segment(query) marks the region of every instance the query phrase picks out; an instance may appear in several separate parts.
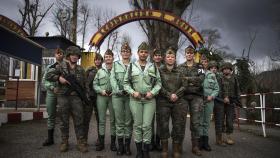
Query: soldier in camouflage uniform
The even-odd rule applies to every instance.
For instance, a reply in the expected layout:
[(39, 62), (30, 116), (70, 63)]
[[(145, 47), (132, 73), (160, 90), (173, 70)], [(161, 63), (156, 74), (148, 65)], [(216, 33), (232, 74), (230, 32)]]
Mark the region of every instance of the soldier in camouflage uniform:
[[(97, 128), (96, 132), (98, 133), (99, 120), (98, 117), (97, 104), (96, 106), (97, 95), (94, 90), (93, 87), (93, 81), (97, 72), (102, 66), (103, 60), (102, 56), (98, 53), (96, 53), (94, 60), (95, 66), (93, 66), (89, 67), (86, 71), (87, 85), (89, 92), (90, 103), (92, 104), (86, 105), (85, 104), (84, 111), (84, 116), (85, 132), (85, 136), (86, 142), (88, 139), (88, 134), (89, 126), (93, 110), (94, 110), (96, 120), (97, 124)], [(99, 140), (97, 137), (96, 146), (100, 145), (99, 144)]]
[(195, 63), (194, 58), (194, 54), (195, 50), (192, 46), (188, 46), (185, 50), (186, 60), (186, 62), (178, 66), (178, 69), (182, 72), (184, 77), (183, 78), (185, 83), (187, 83), (188, 84), (184, 84), (186, 89), (185, 94), (185, 99), (190, 110), (190, 125), (192, 144), (192, 153), (196, 155), (201, 156), (202, 154), (199, 148), (199, 138), (200, 138), (199, 134), (200, 114), (203, 104), (203, 98), (201, 95), (203, 92), (202, 83), (204, 79), (204, 75), (202, 70), (199, 64)]
[[(129, 95), (124, 91), (123, 84), (124, 76), (128, 66), (130, 62), (131, 54), (132, 56), (130, 45), (129, 47), (128, 43), (124, 43), (121, 47), (121, 52), (122, 60), (117, 61), (113, 63), (110, 79), (113, 94), (112, 98), (114, 113), (115, 111), (116, 127), (116, 134), (118, 138), (118, 148), (117, 155), (123, 155), (124, 153), (127, 155), (131, 155), (130, 146), (131, 139), (132, 133), (132, 117), (129, 105)], [(125, 140), (125, 145), (124, 143)]]
[(168, 158), (168, 140), (170, 136), (169, 127), (169, 120), (171, 116), (172, 124), (173, 125), (171, 134), (173, 142), (173, 158), (177, 158), (181, 157), (180, 149), (180, 145), (181, 145), (184, 139), (185, 131), (186, 120), (187, 110), (187, 106), (185, 101), (183, 98), (185, 88), (183, 84), (183, 77), (181, 72), (177, 70), (176, 61), (176, 54), (173, 49), (169, 48), (165, 55), (165, 65), (159, 69), (161, 77), (162, 85), (159, 96), (158, 97), (157, 108), (159, 128), (162, 147), (162, 151), (161, 158)]
[[(124, 88), (126, 92), (130, 94), (130, 107), (132, 114), (134, 122), (134, 131), (135, 141), (137, 149), (137, 153), (136, 157), (139, 158), (146, 157), (144, 158), (149, 158), (149, 146), (151, 142), (151, 133), (152, 135), (151, 126), (152, 122), (156, 108), (156, 102), (154, 97), (158, 94), (161, 87), (160, 75), (155, 65), (147, 62), (148, 55), (149, 57), (148, 47), (147, 43), (143, 42), (138, 48), (138, 52), (139, 60), (130, 64), (124, 78)], [(142, 145), (144, 142), (144, 148), (142, 151)]]
[(211, 151), (211, 148), (208, 142), (209, 138), (208, 136), (208, 132), (210, 125), (211, 115), (213, 112), (214, 102), (214, 98), (218, 96), (219, 90), (219, 86), (216, 77), (215, 73), (217, 72), (217, 64), (215, 61), (211, 61), (210, 60), (209, 65), (207, 61), (208, 68), (209, 69), (205, 71), (205, 78), (203, 82), (203, 95), (205, 96), (205, 100), (204, 105), (201, 112), (200, 127), (200, 149), (203, 149), (207, 151)]
[(57, 91), (57, 86), (58, 82), (52, 82), (45, 80), (47, 72), (52, 68), (53, 68), (58, 64), (59, 64), (63, 61), (64, 53), (62, 50), (57, 49), (55, 52), (55, 55), (56, 61), (54, 64), (47, 66), (47, 67), (44, 74), (42, 82), (44, 85), (47, 92), (46, 97), (46, 105), (48, 116), (47, 122), (48, 130), (48, 137), (43, 144), (43, 146), (49, 146), (54, 144), (54, 132), (56, 115), (57, 97), (56, 95)]
[(58, 106), (58, 112), (60, 117), (61, 123), (60, 127), (61, 133), (62, 142), (60, 146), (60, 151), (65, 153), (68, 149), (69, 127), (69, 119), (72, 114), (75, 130), (77, 141), (77, 147), (79, 151), (84, 152), (88, 151), (84, 137), (83, 114), (83, 103), (77, 91), (72, 89), (69, 81), (65, 79), (70, 75), (74, 76), (80, 86), (85, 90), (85, 84), (86, 80), (85, 76), (85, 72), (83, 68), (76, 64), (81, 56), (79, 47), (73, 46), (69, 46), (66, 51), (66, 59), (69, 61), (63, 61), (61, 64), (57, 65), (46, 74), (46, 80), (54, 82), (55, 81), (59, 81), (57, 96)]
[[(220, 92), (219, 96), (223, 98), (223, 103), (219, 102), (215, 102), (215, 106), (214, 110), (215, 118), (216, 140), (217, 145), (225, 146), (224, 142), (230, 145), (234, 145), (234, 141), (232, 138), (233, 129), (234, 113), (234, 100), (238, 100), (240, 95), (239, 83), (235, 76), (233, 75), (233, 71), (232, 64), (228, 62), (227, 62), (222, 65), (221, 70), (223, 74), (218, 80), (220, 88)], [(224, 131), (226, 134), (226, 136), (223, 136)]]
[(93, 87), (97, 94), (97, 105), (99, 120), (99, 136), (100, 144), (101, 145), (97, 146), (96, 151), (100, 151), (104, 150), (105, 146), (104, 142), (105, 136), (106, 119), (106, 115), (107, 109), (109, 109), (110, 115), (110, 123), (111, 143), (111, 151), (115, 151), (117, 150), (115, 142), (116, 138), (116, 137), (115, 116), (112, 104), (112, 88), (110, 82), (110, 77), (113, 61), (114, 53), (109, 49), (105, 52), (104, 57), (104, 61), (105, 65), (100, 69), (98, 71), (93, 82)]
[[(162, 149), (162, 147), (160, 141), (159, 132), (161, 132), (157, 129), (159, 129), (158, 116), (157, 112), (156, 110), (155, 116), (152, 123), (152, 138), (151, 142), (152, 140), (150, 147), (151, 150), (156, 150), (161, 151)], [(162, 54), (160, 50), (156, 49), (154, 49), (153, 53), (153, 57), (152, 59), (154, 63), (158, 69), (163, 66), (162, 60), (163, 60)], [(158, 96), (156, 96), (156, 103), (158, 107)]]

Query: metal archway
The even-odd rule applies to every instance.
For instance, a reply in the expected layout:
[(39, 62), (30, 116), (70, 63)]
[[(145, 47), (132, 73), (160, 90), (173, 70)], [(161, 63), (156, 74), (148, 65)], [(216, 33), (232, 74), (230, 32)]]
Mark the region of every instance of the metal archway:
[(98, 48), (99, 48), (102, 43), (107, 36), (113, 31), (121, 26), (131, 22), (142, 20), (154, 20), (163, 22), (168, 24), (176, 28), (180, 31), (188, 38), (195, 48), (202, 46), (205, 43), (202, 37), (199, 32), (198, 32), (190, 25), (185, 21), (179, 17), (171, 13), (158, 10), (137, 10), (133, 11), (130, 11), (119, 15), (109, 21), (105, 24), (92, 36), (89, 44), (91, 47), (94, 46)]

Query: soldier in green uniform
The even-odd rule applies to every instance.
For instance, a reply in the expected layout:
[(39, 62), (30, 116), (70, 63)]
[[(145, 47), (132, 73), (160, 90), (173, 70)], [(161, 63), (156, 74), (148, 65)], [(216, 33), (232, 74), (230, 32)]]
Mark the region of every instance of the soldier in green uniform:
[(104, 150), (105, 147), (104, 143), (105, 135), (106, 119), (106, 115), (107, 109), (109, 109), (110, 115), (110, 125), (111, 141), (111, 145), (110, 147), (112, 151), (116, 151), (117, 150), (115, 142), (116, 138), (116, 137), (115, 116), (112, 104), (112, 88), (110, 82), (110, 77), (113, 61), (114, 54), (113, 53), (109, 48), (104, 54), (104, 60), (105, 66), (98, 70), (98, 71), (93, 82), (93, 87), (97, 94), (97, 107), (99, 119), (99, 136), (100, 144), (101, 145), (97, 146), (96, 151), (100, 151)]
[[(228, 62), (226, 62), (222, 65), (221, 70), (223, 74), (221, 78), (217, 78), (220, 86), (220, 95), (223, 99), (224, 103), (216, 102), (214, 110), (215, 118), (216, 140), (216, 144), (224, 146), (223, 142), (228, 143), (226, 144), (233, 145), (234, 141), (232, 137), (233, 130), (234, 112), (234, 100), (238, 100), (240, 95), (240, 92), (239, 85), (238, 81), (234, 75), (233, 72), (232, 64)], [(226, 133), (225, 139), (223, 135), (223, 133)]]
[[(162, 148), (160, 140), (159, 133), (158, 115), (156, 110), (155, 116), (152, 123), (152, 138), (151, 142), (152, 140), (150, 147), (151, 150), (156, 150), (161, 151), (162, 149)], [(162, 60), (163, 60), (162, 54), (160, 50), (158, 49), (154, 49), (153, 54), (151, 55), (153, 55), (152, 59), (154, 63), (158, 69), (163, 66)], [(156, 103), (158, 107), (158, 100), (159, 100), (157, 96), (156, 97)]]
[(47, 66), (47, 67), (44, 74), (42, 82), (44, 85), (47, 92), (46, 97), (46, 105), (48, 116), (47, 122), (48, 130), (48, 138), (43, 142), (43, 146), (49, 146), (54, 144), (54, 132), (56, 115), (57, 97), (56, 95), (57, 91), (57, 86), (58, 82), (51, 82), (46, 80), (46, 75), (49, 70), (62, 62), (64, 57), (64, 52), (61, 50), (57, 49), (55, 52), (55, 55), (56, 61), (54, 64)]
[[(136, 157), (139, 158), (146, 157), (144, 158), (149, 158), (149, 146), (151, 142), (151, 126), (154, 115), (156, 108), (156, 102), (154, 97), (158, 94), (161, 87), (160, 75), (155, 65), (146, 61), (149, 55), (148, 47), (147, 43), (143, 42), (138, 48), (138, 54), (139, 60), (130, 64), (124, 78), (124, 88), (130, 95), (130, 107), (132, 114), (134, 122), (134, 129), (135, 141), (137, 149), (137, 153)], [(144, 149), (142, 149), (142, 145), (144, 142)]]
[(208, 65), (208, 69), (205, 73), (205, 78), (203, 82), (203, 95), (205, 96), (205, 100), (204, 105), (201, 112), (200, 127), (200, 149), (203, 149), (207, 151), (211, 151), (211, 148), (208, 142), (209, 138), (208, 136), (208, 132), (210, 125), (211, 115), (213, 112), (214, 102), (214, 98), (218, 96), (219, 90), (219, 86), (216, 77), (215, 73), (217, 72), (217, 63), (214, 61), (210, 61)]
[(200, 114), (203, 104), (203, 98), (201, 95), (203, 92), (202, 83), (204, 79), (204, 75), (202, 69), (194, 60), (194, 54), (195, 50), (192, 46), (188, 46), (185, 50), (186, 60), (187, 61), (178, 66), (179, 70), (183, 73), (184, 79), (183, 77), (185, 84), (186, 88), (185, 95), (185, 99), (190, 110), (190, 125), (192, 144), (192, 153), (198, 156), (201, 156), (202, 154), (199, 148), (199, 137), (200, 139), (199, 130), (200, 118)]
[[(79, 151), (84, 152), (88, 151), (84, 137), (83, 112), (84, 114), (83, 107), (83, 102), (80, 94), (78, 93), (82, 91), (86, 92), (86, 88), (85, 83), (86, 83), (85, 72), (83, 68), (76, 64), (81, 56), (79, 48), (75, 46), (71, 46), (66, 49), (66, 56), (67, 62), (65, 61), (61, 62), (61, 64), (57, 65), (46, 74), (46, 80), (54, 82), (55, 81), (59, 81), (57, 96), (58, 106), (58, 112), (60, 117), (61, 123), (60, 127), (61, 133), (62, 142), (60, 146), (60, 151), (65, 153), (68, 149), (69, 129), (69, 119), (72, 114), (77, 141), (77, 147)], [(74, 87), (70, 83), (70, 77), (77, 82), (74, 82), (79, 85), (80, 89), (78, 91), (78, 87)]]
[(171, 134), (173, 142), (173, 158), (180, 158), (181, 156), (180, 149), (179, 149), (184, 139), (185, 131), (186, 120), (187, 110), (187, 106), (185, 101), (183, 98), (185, 88), (183, 84), (183, 77), (181, 72), (177, 70), (176, 61), (176, 55), (175, 51), (171, 48), (166, 51), (165, 58), (165, 65), (160, 68), (160, 74), (162, 83), (162, 87), (159, 94), (158, 99), (157, 106), (158, 120), (159, 126), (158, 130), (160, 130), (160, 135), (162, 146), (162, 151), (161, 158), (168, 158), (168, 140), (170, 136), (169, 127), (169, 122), (170, 116), (172, 121), (172, 125), (173, 125)]
[(129, 105), (129, 98), (128, 94), (124, 91), (123, 82), (125, 73), (130, 62), (131, 54), (132, 56), (130, 45), (129, 47), (128, 43), (124, 43), (121, 47), (121, 52), (122, 60), (117, 61), (113, 63), (110, 79), (113, 94), (112, 98), (114, 113), (115, 111), (116, 127), (116, 134), (118, 138), (118, 148), (117, 155), (123, 155), (124, 153), (127, 155), (131, 155), (130, 146), (131, 139), (132, 133), (132, 117)]
[[(96, 102), (97, 98), (97, 94), (95, 92), (93, 88), (93, 81), (97, 72), (102, 66), (103, 60), (102, 56), (98, 53), (96, 53), (94, 60), (94, 62), (95, 66), (93, 66), (89, 67), (86, 71), (87, 85), (89, 92), (90, 103), (89, 105), (85, 105), (84, 110), (84, 115), (85, 133), (85, 137), (86, 141), (88, 140), (88, 136), (89, 126), (93, 110), (94, 110), (96, 122), (97, 122), (97, 128), (96, 132), (98, 133), (98, 127), (99, 123), (97, 107)], [(99, 144), (99, 140), (97, 137), (96, 146), (100, 145)]]

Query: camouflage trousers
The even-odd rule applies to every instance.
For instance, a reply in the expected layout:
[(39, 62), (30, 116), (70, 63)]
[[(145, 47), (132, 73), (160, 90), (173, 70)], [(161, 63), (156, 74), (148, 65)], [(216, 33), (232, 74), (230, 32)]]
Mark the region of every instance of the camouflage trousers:
[(189, 106), (190, 114), (190, 128), (192, 141), (194, 139), (198, 139), (200, 137), (199, 133), (200, 123), (200, 117), (203, 104), (203, 98), (199, 96), (193, 95), (189, 95), (185, 96), (186, 101), (188, 108)]
[(182, 143), (185, 135), (186, 122), (187, 112), (187, 106), (185, 100), (183, 99), (178, 100), (176, 103), (169, 102), (169, 101), (165, 99), (160, 99), (162, 100), (158, 101), (157, 109), (158, 116), (159, 118), (157, 119), (159, 124), (160, 138), (163, 139), (167, 139), (170, 137), (169, 126), (169, 121), (171, 116), (172, 126), (173, 124), (171, 135), (173, 142)]
[(97, 108), (96, 101), (96, 97), (90, 97), (90, 105), (84, 105), (84, 126), (85, 130), (84, 128), (85, 131), (84, 132), (86, 140), (88, 138), (88, 134), (90, 122), (92, 115), (94, 109), (95, 114), (95, 116), (97, 123), (97, 133), (98, 131), (98, 124), (99, 120), (98, 119)]
[(226, 105), (223, 103), (216, 101), (214, 101), (214, 110), (215, 124), (215, 128), (216, 134), (220, 134), (224, 132), (229, 134), (233, 133), (234, 114), (235, 113), (233, 105)]
[(74, 124), (74, 127), (77, 139), (81, 139), (84, 138), (84, 133), (83, 116), (84, 112), (83, 110), (84, 108), (81, 99), (77, 96), (72, 96), (58, 95), (58, 115), (60, 119), (60, 125), (61, 135), (62, 139), (68, 139), (69, 137), (69, 122), (70, 116), (72, 116)]

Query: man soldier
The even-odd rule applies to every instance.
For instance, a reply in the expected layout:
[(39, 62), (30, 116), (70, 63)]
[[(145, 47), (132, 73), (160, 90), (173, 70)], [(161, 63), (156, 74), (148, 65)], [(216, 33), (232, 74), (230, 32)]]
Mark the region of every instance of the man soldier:
[[(83, 68), (76, 64), (81, 56), (79, 48), (75, 46), (71, 46), (66, 49), (66, 58), (68, 62), (63, 61), (61, 64), (57, 65), (46, 74), (46, 80), (51, 81), (59, 81), (57, 96), (58, 106), (58, 112), (60, 117), (61, 123), (60, 127), (61, 133), (62, 142), (60, 146), (60, 152), (64, 152), (68, 151), (69, 127), (69, 118), (72, 114), (74, 125), (77, 141), (77, 147), (79, 151), (84, 152), (88, 151), (84, 137), (83, 112), (83, 101), (81, 97), (87, 94), (81, 94), (83, 90), (85, 93), (85, 83), (86, 81), (85, 76), (85, 72)], [(70, 78), (74, 80), (72, 84), (70, 82)], [(75, 82), (78, 86), (73, 88)], [(76, 88), (80, 87), (80, 89)]]
[(173, 142), (173, 158), (181, 158), (180, 147), (184, 139), (187, 110), (187, 106), (185, 101), (183, 98), (185, 88), (183, 85), (183, 77), (181, 72), (177, 70), (176, 61), (176, 55), (175, 51), (171, 48), (166, 51), (165, 58), (165, 65), (160, 68), (160, 74), (162, 83), (162, 87), (158, 96), (157, 109), (159, 125), (160, 135), (162, 147), (162, 151), (161, 158), (168, 158), (168, 140), (170, 136), (169, 127), (169, 120), (171, 116), (172, 124), (173, 125), (171, 134)]
[(122, 60), (117, 61), (113, 63), (110, 79), (113, 94), (112, 98), (113, 108), (115, 113), (116, 125), (116, 134), (118, 138), (118, 146), (117, 155), (121, 155), (125, 154), (127, 155), (131, 155), (130, 146), (131, 139), (132, 133), (132, 118), (130, 109), (129, 104), (129, 98), (128, 94), (124, 91), (123, 82), (125, 73), (130, 62), (131, 54), (132, 56), (130, 45), (129, 47), (128, 43), (124, 43), (121, 47), (121, 54)]
[(46, 97), (46, 105), (48, 116), (47, 120), (48, 134), (48, 138), (43, 142), (43, 146), (49, 146), (54, 144), (54, 131), (56, 115), (57, 97), (56, 95), (57, 91), (57, 86), (58, 82), (51, 82), (46, 80), (46, 75), (51, 68), (55, 68), (56, 65), (60, 64), (63, 60), (64, 56), (64, 52), (62, 50), (58, 49), (56, 49), (55, 54), (56, 61), (54, 64), (47, 66), (47, 67), (44, 74), (42, 82), (44, 85), (47, 92)]
[[(221, 102), (215, 101), (214, 113), (215, 117), (216, 142), (218, 144), (216, 145), (225, 146), (225, 143), (229, 145), (233, 145), (234, 141), (232, 137), (233, 129), (234, 113), (234, 109), (235, 101), (239, 99), (240, 93), (239, 84), (237, 78), (233, 75), (233, 71), (232, 64), (228, 62), (226, 62), (222, 65), (221, 70), (223, 74), (218, 80), (220, 88), (220, 92), (219, 96), (223, 98), (223, 102)], [(223, 134), (226, 133), (226, 136)]]
[[(97, 104), (96, 106), (97, 95), (94, 90), (93, 87), (93, 81), (97, 72), (102, 66), (103, 61), (103, 57), (98, 53), (96, 53), (94, 60), (94, 62), (95, 66), (90, 66), (86, 71), (87, 85), (89, 92), (90, 103), (89, 105), (85, 105), (84, 110), (84, 117), (85, 133), (85, 137), (86, 141), (88, 140), (88, 136), (89, 126), (93, 110), (94, 110), (96, 122), (97, 122), (97, 128), (96, 133), (98, 133), (99, 120), (98, 117)], [(100, 145), (99, 144), (99, 140), (97, 136), (96, 146)]]
[(208, 69), (209, 70), (205, 71), (205, 78), (203, 82), (203, 94), (205, 98), (204, 105), (202, 108), (201, 114), (200, 125), (200, 130), (199, 128), (200, 134), (200, 147), (201, 151), (203, 149), (207, 151), (211, 151), (211, 148), (208, 141), (209, 141), (208, 132), (210, 126), (211, 114), (213, 113), (214, 101), (215, 97), (217, 97), (219, 93), (219, 86), (216, 77), (217, 68), (217, 64), (215, 61), (211, 61), (210, 60), (209, 65), (207, 61)]
[[(152, 123), (152, 138), (150, 148), (152, 150), (156, 150), (161, 151), (162, 149), (161, 142), (160, 144), (159, 130), (158, 130), (159, 128), (157, 111), (156, 110), (155, 116)], [(158, 69), (162, 66), (163, 66), (162, 62), (163, 58), (160, 50), (158, 49), (154, 49), (152, 56), (152, 59), (154, 63)], [(158, 107), (158, 98), (156, 95), (156, 104)]]
[(200, 113), (201, 110), (203, 105), (203, 97), (201, 96), (203, 88), (202, 89), (202, 84), (204, 77), (204, 75), (199, 65), (200, 64), (195, 63), (194, 58), (195, 49), (191, 46), (188, 46), (185, 50), (186, 60), (187, 61), (178, 66), (179, 70), (183, 73), (184, 78), (183, 78), (185, 83), (188, 83), (183, 85), (187, 86), (186, 87), (185, 96), (184, 96), (190, 111), (190, 128), (191, 132), (192, 148), (192, 153), (198, 156), (201, 156), (202, 154), (199, 148), (199, 140), (200, 136), (199, 135)]
[(97, 146), (96, 151), (100, 151), (104, 150), (105, 146), (104, 142), (105, 136), (106, 119), (106, 115), (107, 109), (109, 109), (110, 115), (110, 126), (111, 140), (111, 144), (110, 148), (112, 152), (117, 150), (115, 142), (116, 138), (116, 137), (115, 116), (112, 104), (112, 88), (110, 82), (110, 77), (113, 61), (114, 54), (113, 53), (109, 48), (104, 54), (104, 59), (105, 65), (100, 69), (98, 71), (93, 82), (93, 87), (97, 94), (97, 107), (99, 119), (99, 136), (100, 144), (101, 145)]
[[(143, 42), (138, 48), (138, 57), (139, 57), (138, 61), (134, 62), (130, 64), (124, 78), (124, 88), (126, 92), (130, 94), (130, 107), (132, 114), (134, 122), (134, 129), (135, 141), (137, 149), (137, 153), (136, 158), (149, 158), (149, 146), (151, 142), (151, 126), (154, 115), (156, 108), (156, 102), (154, 97), (158, 94), (161, 87), (161, 83), (159, 71), (154, 64), (147, 62), (147, 59), (149, 55), (148, 47), (147, 43)], [(144, 148), (142, 151), (142, 144), (144, 144)]]

